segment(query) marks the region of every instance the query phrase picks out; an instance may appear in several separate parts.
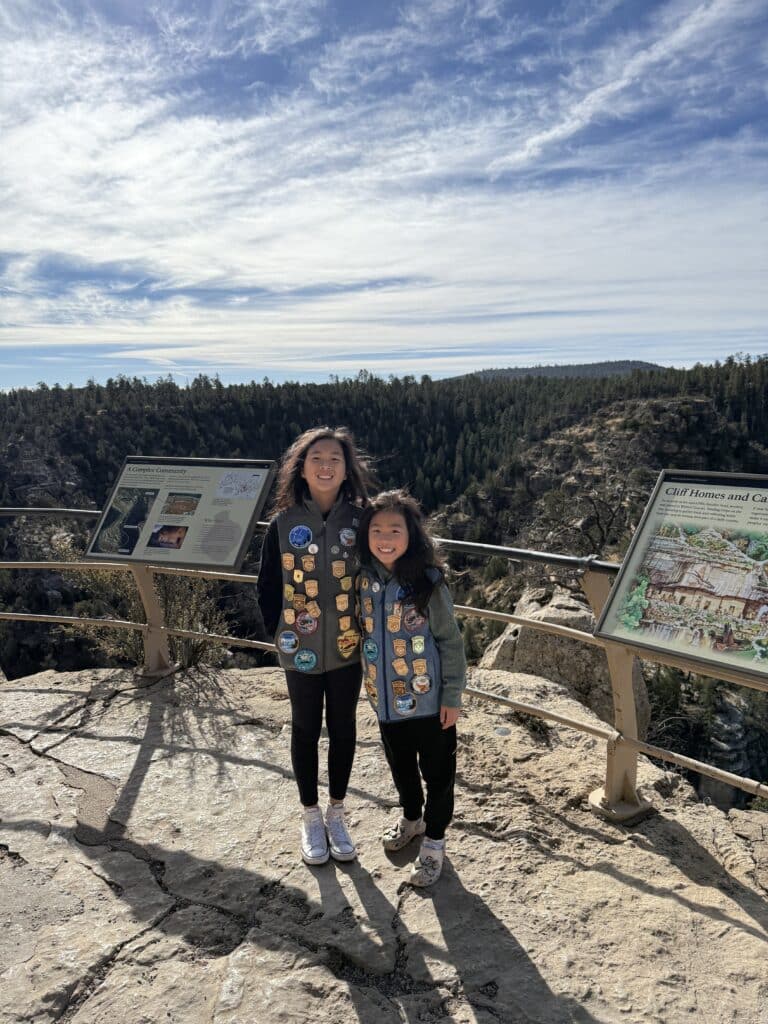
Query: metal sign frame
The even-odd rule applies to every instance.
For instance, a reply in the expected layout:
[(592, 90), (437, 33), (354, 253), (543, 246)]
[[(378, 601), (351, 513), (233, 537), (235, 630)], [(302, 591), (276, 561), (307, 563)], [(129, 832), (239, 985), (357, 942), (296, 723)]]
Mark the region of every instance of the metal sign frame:
[[(661, 472), (595, 628), (595, 635), (638, 652), (652, 651), (658, 661), (684, 665), (691, 670), (717, 679), (720, 670), (729, 675), (734, 668), (764, 685), (768, 677), (768, 559), (752, 558), (746, 551), (764, 535), (768, 544), (768, 476), (666, 469)], [(652, 601), (655, 617), (646, 624), (661, 633), (668, 629), (670, 640), (651, 638), (639, 627)], [(641, 615), (632, 629), (619, 616), (636, 616)], [(687, 541), (698, 538), (699, 551)], [(628, 609), (627, 602), (634, 595), (634, 607)]]

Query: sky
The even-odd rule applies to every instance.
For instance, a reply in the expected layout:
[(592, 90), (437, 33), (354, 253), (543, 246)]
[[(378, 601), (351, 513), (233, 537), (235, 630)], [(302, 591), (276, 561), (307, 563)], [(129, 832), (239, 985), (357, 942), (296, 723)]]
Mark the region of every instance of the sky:
[(484, 368), (634, 359), (679, 366), (768, 351), (767, 226), (768, 2), (762, 0), (259, 0), (0, 0), (0, 389), (125, 376), (171, 376), (182, 386), (201, 373), (235, 381), (325, 380), (358, 374), (450, 376)]

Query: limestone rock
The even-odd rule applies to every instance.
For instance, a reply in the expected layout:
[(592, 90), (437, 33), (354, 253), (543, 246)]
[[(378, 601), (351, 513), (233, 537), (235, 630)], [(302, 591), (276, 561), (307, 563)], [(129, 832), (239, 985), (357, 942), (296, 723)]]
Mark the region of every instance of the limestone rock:
[[(554, 636), (526, 627), (511, 624), (488, 648), (479, 664), (481, 668), (533, 674), (544, 677), (567, 687), (580, 702), (589, 708), (606, 723), (614, 724), (613, 699), (608, 665), (604, 653), (599, 649), (574, 640)], [(536, 620), (550, 622), (589, 633), (594, 631), (595, 619), (587, 603), (563, 588), (556, 587), (550, 599), (545, 588), (529, 588), (523, 594), (515, 609), (516, 615)], [(650, 719), (650, 705), (639, 661), (635, 661), (633, 681), (639, 738), (645, 737)]]
[[(586, 796), (603, 781), (606, 743), (575, 730), (534, 721), (481, 698), (469, 697), (459, 727), (456, 817), (448, 832), (445, 873), (433, 891), (415, 891), (404, 884), (417, 846), (386, 855), (378, 837), (397, 807), (372, 713), (361, 700), (356, 761), (347, 800), (348, 818), (360, 852), (358, 862), (307, 868), (298, 860), (298, 801), (290, 769), (289, 707), (282, 674), (272, 669), (183, 674), (145, 687), (106, 671), (81, 676), (49, 673), (0, 685), (0, 1020), (9, 1024), (204, 1024), (397, 1024), (404, 1022), (591, 1024), (624, 1020), (676, 1024), (694, 1020), (756, 1024), (764, 1018), (767, 867), (765, 815), (703, 807), (685, 782), (640, 758), (638, 784), (656, 813), (631, 828), (615, 827), (589, 813)], [(535, 675), (476, 669), (471, 685), (591, 723), (598, 721), (567, 686)]]

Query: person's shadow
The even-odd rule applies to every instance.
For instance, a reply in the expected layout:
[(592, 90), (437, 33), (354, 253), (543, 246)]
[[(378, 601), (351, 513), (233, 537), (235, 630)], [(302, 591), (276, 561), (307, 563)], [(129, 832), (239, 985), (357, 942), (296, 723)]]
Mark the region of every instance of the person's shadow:
[[(402, 1021), (412, 1024), (431, 1019), (453, 1020), (455, 1012), (464, 1020), (468, 1003), (477, 1019), (503, 1021), (507, 1024), (596, 1024), (596, 1019), (572, 998), (555, 996), (516, 937), (491, 911), (483, 899), (466, 889), (447, 858), (441, 878), (431, 889), (417, 890), (405, 883), (399, 886), (397, 904), (393, 905), (377, 885), (371, 873), (359, 863), (335, 865), (335, 870), (322, 873), (320, 886), (322, 906), (333, 906), (343, 895), (336, 872), (346, 875), (354, 884), (359, 900), (377, 931), (369, 940), (372, 966), (384, 951), (388, 941), (396, 942), (394, 970), (387, 975), (384, 989), (397, 1007)], [(416, 845), (389, 858), (394, 867), (402, 867), (414, 857)], [(424, 929), (416, 930), (418, 922), (426, 924)]]

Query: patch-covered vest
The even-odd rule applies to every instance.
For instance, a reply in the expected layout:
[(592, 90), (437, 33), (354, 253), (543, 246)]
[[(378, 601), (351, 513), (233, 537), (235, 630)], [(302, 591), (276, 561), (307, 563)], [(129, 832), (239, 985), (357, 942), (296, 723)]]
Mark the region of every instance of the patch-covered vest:
[(355, 619), (353, 579), (357, 570), (356, 535), (361, 510), (345, 501), (335, 503), (325, 520), (311, 501), (292, 507), (279, 514), (277, 521), (283, 580), (283, 608), (275, 640), (281, 666), (285, 669), (317, 675), (359, 661), (360, 636)]
[(437, 715), (440, 709), (441, 678), (439, 653), (426, 617), (420, 614), (402, 585), (394, 577), (385, 583), (372, 571), (363, 567), (358, 574), (357, 587), (359, 606), (358, 613), (363, 632), (362, 655), (364, 684), (369, 699), (381, 722), (392, 722)]

